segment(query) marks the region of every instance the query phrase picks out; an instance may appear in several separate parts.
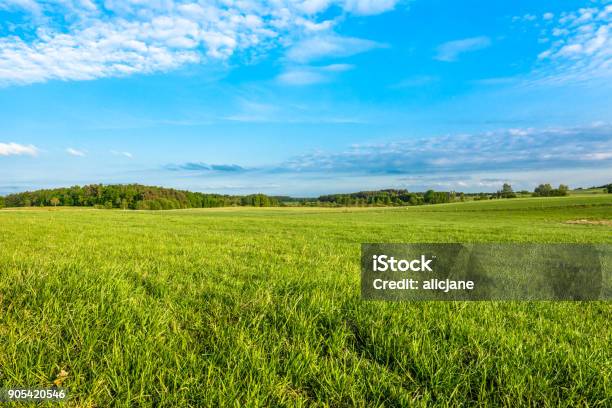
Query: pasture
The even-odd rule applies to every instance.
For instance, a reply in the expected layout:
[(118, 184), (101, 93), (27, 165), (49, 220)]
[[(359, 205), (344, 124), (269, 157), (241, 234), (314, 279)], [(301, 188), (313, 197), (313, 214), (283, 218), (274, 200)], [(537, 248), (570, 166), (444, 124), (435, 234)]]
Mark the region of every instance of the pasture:
[(50, 387), (63, 369), (68, 374), (59, 380), (71, 396), (65, 406), (449, 406), (459, 405), (513, 406), (610, 406), (612, 402), (612, 304), (608, 302), (367, 302), (360, 300), (359, 279), (360, 242), (543, 242), (612, 243), (611, 225), (589, 221), (612, 220), (612, 195), (586, 195), (557, 198), (528, 198), (400, 208), (226, 208), (150, 212), (60, 208), (12, 209), (0, 210), (0, 387)]

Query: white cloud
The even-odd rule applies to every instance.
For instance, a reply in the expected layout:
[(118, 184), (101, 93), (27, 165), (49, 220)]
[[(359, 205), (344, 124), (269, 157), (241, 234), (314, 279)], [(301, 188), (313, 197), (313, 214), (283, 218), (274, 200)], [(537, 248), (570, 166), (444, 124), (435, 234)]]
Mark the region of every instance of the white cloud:
[(309, 14), (313, 14), (321, 12), (327, 9), (331, 5), (335, 3), (347, 12), (359, 15), (373, 15), (383, 13), (394, 9), (399, 0), (316, 0), (305, 0), (301, 1), (297, 1), (297, 8)]
[(11, 143), (0, 143), (0, 156), (23, 155), (36, 156), (39, 151), (35, 146), (31, 145), (25, 145), (9, 142)]
[(475, 172), (523, 170), (562, 169), (589, 168), (595, 166), (612, 165), (612, 126), (601, 124), (579, 128), (511, 129), (481, 134), (466, 134), (442, 136), (425, 139), (407, 139), (384, 143), (354, 145), (346, 151), (333, 153), (318, 152), (302, 155), (284, 163), (275, 170), (289, 172), (326, 172), (330, 173), (387, 175), (442, 174), (446, 175), (461, 172)]
[(349, 71), (355, 68), (355, 66), (351, 64), (331, 64), (326, 66), (320, 67), (321, 70), (327, 72), (344, 72)]
[(299, 68), (301, 69), (291, 69), (284, 72), (280, 74), (277, 78), (279, 82), (290, 85), (310, 85), (325, 82), (329, 79), (319, 72), (307, 69)]
[(373, 41), (364, 39), (349, 37), (344, 37), (333, 34), (328, 34), (305, 39), (295, 44), (287, 53), (287, 58), (292, 61), (303, 63), (318, 60), (325, 58), (339, 58), (346, 57), (368, 51), (377, 48), (386, 47), (386, 45)]
[(81, 150), (75, 149), (70, 147), (66, 149), (66, 152), (70, 155), (78, 157), (84, 157), (86, 154), (86, 152)]
[(277, 106), (258, 102), (244, 98), (239, 98), (238, 105), (241, 107), (237, 113), (224, 117), (225, 120), (240, 122), (263, 122), (274, 121), (279, 114), (279, 107)]
[(437, 54), (435, 59), (442, 61), (451, 62), (456, 61), (461, 54), (481, 50), (487, 48), (491, 45), (491, 40), (485, 36), (478, 36), (480, 37), (475, 37), (451, 41), (441, 44), (437, 49)]
[(327, 82), (332, 79), (332, 75), (350, 70), (354, 68), (354, 66), (349, 64), (330, 64), (332, 65), (320, 66), (310, 66), (292, 67), (286, 70), (277, 77), (278, 81), (284, 84), (291, 85), (310, 85)]
[(32, 0), (4, 0), (0, 5), (0, 10), (5, 9), (5, 10), (18, 9), (24, 10), (29, 12), (35, 15), (40, 15), (42, 9), (36, 1)]
[(305, 0), (297, 6), (305, 12), (309, 14), (314, 14), (323, 11), (328, 8), (330, 4), (330, 0)]
[(198, 62), (201, 56), (184, 45), (188, 38), (182, 31), (181, 20), (171, 22), (176, 25), (173, 29), (163, 29), (151, 23), (129, 22), (124, 21), (114, 24), (99, 22), (84, 29), (77, 34), (50, 33), (42, 32), (34, 42), (28, 43), (17, 36), (0, 38), (0, 82), (19, 83), (39, 82), (51, 79), (72, 80), (85, 80), (111, 76), (123, 76), (137, 72), (147, 73), (172, 69), (189, 62)]
[(379, 14), (383, 12), (391, 10), (395, 7), (399, 0), (346, 0), (345, 5), (345, 9), (350, 12), (361, 15), (366, 15)]
[(608, 160), (612, 159), (612, 151), (607, 151), (609, 152), (597, 152), (584, 154), (582, 158), (585, 160), (592, 160), (597, 161), (604, 160)]
[(612, 5), (583, 8), (576, 11), (560, 13), (559, 17), (555, 20), (553, 15), (547, 16), (553, 25), (547, 32), (551, 39), (549, 47), (538, 54), (539, 65), (535, 74), (535, 82), (551, 84), (573, 82), (585, 82), (599, 79), (608, 80), (612, 78)]
[(528, 14), (526, 14), (519, 16), (513, 16), (512, 19), (513, 22), (531, 22), (537, 20), (537, 16), (536, 15), (527, 13)]
[(131, 159), (133, 158), (133, 154), (129, 152), (125, 151), (119, 151), (111, 150), (110, 153), (116, 156), (122, 156)]
[[(87, 80), (105, 77), (118, 77), (139, 73), (162, 72), (175, 69), (188, 64), (223, 63), (232, 57), (249, 59), (267, 53), (272, 47), (289, 48), (289, 58), (302, 63), (327, 56), (343, 57), (366, 51), (381, 45), (372, 41), (340, 36), (334, 32), (334, 20), (326, 19), (323, 12), (333, 6), (340, 7), (350, 14), (370, 15), (390, 10), (395, 6), (396, 0), (367, 1), (363, 0), (277, 0), (269, 2), (259, 2), (247, 0), (237, 2), (223, 1), (198, 2), (185, 0), (131, 1), (107, 0), (102, 4), (86, 0), (39, 1), (29, 0), (4, 0), (0, 9), (18, 8), (35, 16), (33, 28), (28, 32), (0, 37), (0, 85), (25, 84), (50, 80)], [(304, 48), (291, 47), (296, 44)]]

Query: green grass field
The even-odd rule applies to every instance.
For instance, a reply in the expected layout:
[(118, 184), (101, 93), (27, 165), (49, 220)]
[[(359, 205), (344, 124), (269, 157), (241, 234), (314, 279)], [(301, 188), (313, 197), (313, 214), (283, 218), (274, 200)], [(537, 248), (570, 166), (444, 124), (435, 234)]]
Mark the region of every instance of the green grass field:
[(461, 406), (612, 406), (612, 306), (611, 302), (367, 302), (360, 300), (359, 277), (360, 242), (543, 242), (612, 243), (612, 229), (609, 225), (567, 224), (568, 220), (612, 220), (612, 194), (560, 198), (475, 202), (403, 208), (337, 209), (305, 208), (233, 208), (155, 212), (77, 209), (29, 209), (0, 211), (0, 387), (50, 387), (62, 369), (69, 373), (63, 384), (70, 393), (69, 406)]

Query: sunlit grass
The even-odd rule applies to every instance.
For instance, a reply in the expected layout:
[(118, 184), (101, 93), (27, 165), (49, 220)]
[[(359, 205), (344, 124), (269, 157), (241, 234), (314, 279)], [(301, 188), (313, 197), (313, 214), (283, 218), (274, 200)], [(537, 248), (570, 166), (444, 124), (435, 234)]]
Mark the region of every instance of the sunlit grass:
[(568, 302), (385, 303), (361, 301), (359, 293), (359, 251), (361, 242), (612, 242), (612, 230), (606, 225), (571, 225), (564, 222), (575, 219), (612, 219), (612, 195), (463, 203), (425, 207), (353, 209), (289, 208), (232, 208), (155, 212), (71, 209), (0, 210), (0, 387), (50, 387), (62, 369), (69, 373), (64, 383), (75, 406), (308, 406), (497, 405), (566, 406), (609, 406), (612, 362), (609, 302), (574, 303)]

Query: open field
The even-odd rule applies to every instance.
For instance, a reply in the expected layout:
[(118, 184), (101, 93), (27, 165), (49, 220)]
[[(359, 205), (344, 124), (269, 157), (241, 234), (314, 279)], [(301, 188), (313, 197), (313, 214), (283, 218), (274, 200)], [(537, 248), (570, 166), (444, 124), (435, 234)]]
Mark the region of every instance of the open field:
[(232, 208), (154, 212), (77, 209), (25, 209), (0, 211), (0, 386), (50, 386), (62, 369), (69, 373), (63, 384), (71, 394), (70, 406), (311, 406), (425, 406), (482, 405), (495, 406), (610, 406), (612, 402), (612, 304), (608, 302), (496, 302), (454, 303), (416, 302), (390, 303), (361, 301), (359, 291), (359, 254), (361, 242), (553, 242), (612, 243), (612, 229), (608, 224), (566, 223), (573, 220), (612, 220), (612, 194), (560, 198), (501, 200), (403, 208)]

